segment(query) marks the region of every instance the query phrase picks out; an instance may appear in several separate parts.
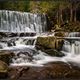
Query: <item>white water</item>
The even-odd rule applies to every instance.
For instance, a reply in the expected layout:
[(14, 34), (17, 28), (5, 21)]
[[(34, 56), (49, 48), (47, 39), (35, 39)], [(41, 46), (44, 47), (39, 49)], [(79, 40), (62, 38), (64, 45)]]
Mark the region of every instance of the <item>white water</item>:
[[(70, 62), (71, 62), (75, 64), (76, 66), (80, 66), (80, 42), (78, 38), (78, 40), (74, 39), (70, 38), (72, 39), (68, 38), (69, 39), (65, 40), (62, 51), (60, 52), (62, 52), (66, 55), (63, 57), (56, 57), (50, 56), (45, 53), (41, 51), (37, 51), (40, 53), (38, 54), (33, 56), (34, 59), (30, 62), (25, 61), (27, 62), (25, 62), (23, 58), (23, 61), (20, 61), (20, 63), (16, 63), (16, 62), (10, 65), (13, 66), (45, 66), (43, 65), (49, 62), (53, 62), (58, 61), (67, 62), (65, 63)], [(74, 37), (76, 38), (75, 35)], [(73, 37), (73, 36), (72, 35), (72, 37)], [(21, 60), (22, 60), (22, 59), (21, 58)]]
[[(63, 48), (61, 52), (62, 52), (66, 55), (63, 57), (54, 57), (50, 56), (45, 53), (41, 51), (38, 51), (34, 53), (33, 52), (32, 50), (31, 52), (27, 50), (29, 48), (31, 50), (35, 49), (35, 45), (37, 36), (29, 37), (31, 36), (25, 37), (18, 37), (20, 36), (9, 38), (3, 38), (3, 41), (0, 42), (0, 49), (3, 50), (11, 50), (15, 52), (15, 55), (16, 59), (14, 58), (13, 57), (12, 62), (10, 66), (45, 66), (43, 65), (49, 62), (59, 61), (68, 62), (73, 62), (77, 64), (78, 65), (80, 65), (80, 39), (79, 41), (80, 34), (75, 32), (74, 33), (70, 33), (68, 37), (64, 38), (66, 39), (64, 43)], [(15, 32), (21, 33), (25, 32), (24, 33), (28, 32), (31, 33), (37, 32), (35, 33), (38, 34), (46, 31), (46, 20), (45, 15), (42, 15), (36, 14), (27, 13), (23, 12), (25, 13), (14, 11), (10, 11), (0, 10), (0, 32), (12, 32), (16, 33)], [(23, 54), (23, 53), (18, 56), (16, 55), (16, 51), (23, 51), (25, 50), (29, 52), (25, 54)], [(51, 35), (45, 34), (40, 35), (43, 37), (52, 36), (54, 36), (54, 34), (49, 34)], [(31, 60), (27, 59), (29, 58), (33, 59)], [(27, 55), (30, 53), (30, 56)], [(31, 55), (32, 54), (34, 55)], [(33, 57), (30, 57), (31, 56)]]
[(31, 32), (29, 33), (33, 32), (40, 33), (45, 32), (46, 28), (46, 18), (44, 14), (43, 15), (39, 14), (35, 14), (23, 12), (13, 11), (4, 10), (0, 10), (0, 32)]

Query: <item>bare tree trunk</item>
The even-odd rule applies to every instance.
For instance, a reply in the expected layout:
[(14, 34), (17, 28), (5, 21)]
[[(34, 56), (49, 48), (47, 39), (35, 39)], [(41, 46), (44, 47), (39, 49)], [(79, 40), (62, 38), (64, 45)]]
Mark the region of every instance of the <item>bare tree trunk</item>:
[(72, 22), (73, 18), (73, 11), (72, 6), (71, 4), (70, 13), (70, 22)]
[(62, 9), (60, 9), (60, 23), (63, 23), (63, 18), (62, 13)]
[(74, 22), (76, 22), (76, 11), (75, 9), (74, 16)]
[(59, 21), (58, 14), (58, 10), (56, 15), (57, 19), (56, 18), (57, 21), (57, 25)]

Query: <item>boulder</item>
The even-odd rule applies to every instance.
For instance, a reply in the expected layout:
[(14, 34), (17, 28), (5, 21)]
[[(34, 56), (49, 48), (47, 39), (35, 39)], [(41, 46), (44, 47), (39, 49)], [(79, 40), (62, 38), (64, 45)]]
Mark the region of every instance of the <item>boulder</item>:
[(6, 78), (8, 75), (8, 65), (4, 62), (0, 60), (0, 78)]
[[(29, 67), (28, 69), (24, 69), (24, 66), (23, 69), (18, 76), (17, 74), (18, 77), (19, 75), (18, 79), (15, 80), (52, 80), (57, 78), (57, 80), (69, 80), (67, 79), (72, 80), (74, 80), (75, 77), (75, 80), (80, 80), (80, 68), (76, 68), (78, 67), (74, 68), (71, 64), (71, 66), (66, 63), (62, 62), (50, 62), (52, 63), (48, 63), (43, 66), (44, 67)], [(20, 70), (16, 70), (17, 66), (15, 69), (14, 66), (9, 73), (10, 74), (10, 78), (11, 77), (15, 75), (15, 73), (18, 73), (16, 72)]]
[(0, 32), (0, 37), (7, 37), (7, 33), (6, 32), (4, 33), (5, 32)]
[(14, 53), (10, 51), (0, 51), (0, 60), (3, 61), (8, 64), (11, 62), (11, 59), (14, 55)]
[(48, 50), (44, 50), (44, 52), (52, 56), (55, 56), (60, 57), (65, 56), (65, 54), (57, 50), (53, 49), (46, 49)]
[(55, 32), (55, 35), (53, 36), (60, 37), (65, 37), (66, 36), (65, 32), (59, 31), (60, 32)]
[(58, 38), (53, 36), (50, 36), (46, 37), (39, 37), (37, 38), (36, 47), (38, 49), (54, 49), (61, 50), (63, 43), (63, 39), (56, 39)]

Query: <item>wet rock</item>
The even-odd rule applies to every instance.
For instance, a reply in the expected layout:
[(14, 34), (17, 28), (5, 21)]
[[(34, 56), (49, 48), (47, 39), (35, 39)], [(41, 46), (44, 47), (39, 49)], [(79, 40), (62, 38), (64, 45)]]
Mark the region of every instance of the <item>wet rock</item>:
[(20, 37), (29, 36), (35, 36), (37, 34), (35, 33), (20, 33)]
[(58, 38), (53, 36), (51, 37), (38, 37), (37, 40), (36, 44), (36, 48), (41, 50), (52, 49), (61, 50), (62, 48), (63, 43), (63, 39), (56, 39)]
[(7, 33), (5, 32), (0, 32), (0, 37), (7, 37)]
[(8, 64), (11, 62), (11, 59), (14, 55), (14, 53), (10, 51), (0, 51), (0, 60), (1, 60)]
[(61, 57), (66, 55), (61, 52), (57, 50), (53, 49), (46, 49), (48, 50), (44, 50), (44, 52), (52, 56), (54, 56)]
[(0, 60), (0, 78), (6, 78), (8, 75), (8, 65), (4, 62)]
[(7, 42), (8, 47), (17, 45), (15, 44), (15, 40), (13, 39), (12, 39), (8, 41)]
[(43, 69), (42, 73), (44, 74), (45, 72), (47, 75), (47, 77), (56, 78), (64, 78), (66, 73), (69, 73), (67, 72), (71, 70), (70, 69), (69, 65), (65, 64), (67, 63), (61, 62), (52, 62), (54, 63), (50, 63), (46, 65), (47, 67)]
[(17, 57), (20, 58), (22, 58), (24, 60), (32, 61), (32, 59), (33, 59), (31, 54), (28, 52), (19, 52), (18, 54), (17, 52)]
[[(80, 79), (80, 68), (78, 69), (77, 69), (73, 67), (71, 69), (71, 66), (66, 63), (62, 62), (51, 62), (53, 63), (49, 63), (45, 65), (42, 67), (30, 67), (27, 69), (23, 69), (21, 72), (21, 76), (16, 80), (25, 80), (23, 79), (28, 80), (48, 80), (57, 78), (58, 79), (65, 79), (66, 80), (66, 78), (70, 79), (73, 78), (74, 80), (74, 78), (78, 79), (76, 78)], [(12, 74), (9, 76), (15, 75), (11, 73), (16, 73), (16, 70), (14, 69), (11, 70), (13, 71), (9, 73)]]
[(20, 37), (31, 36), (35, 36), (37, 34), (33, 32), (32, 33), (24, 32), (0, 32), (0, 38), (5, 37)]
[(26, 62), (30, 62), (34, 59), (33, 55), (37, 55), (35, 54), (39, 53), (35, 50), (26, 48), (28, 49), (25, 49), (27, 50), (21, 51), (16, 52), (14, 57), (12, 58), (13, 62), (17, 63)]
[(18, 80), (22, 75), (25, 69), (25, 71), (28, 71), (29, 69), (29, 67), (11, 67), (9, 70), (10, 75), (9, 73), (10, 80)]
[(36, 44), (36, 48), (39, 50), (43, 50), (42, 51), (47, 53), (47, 54), (55, 56), (59, 56), (60, 57), (65, 55), (59, 51), (62, 49), (63, 43), (63, 39), (57, 39), (57, 37), (38, 37), (37, 40)]
[(8, 37), (15, 37), (19, 35), (16, 33), (11, 33), (13, 32), (7, 34)]
[(65, 37), (66, 36), (65, 32), (59, 31), (60, 32), (55, 32), (55, 35), (53, 36), (60, 37)]

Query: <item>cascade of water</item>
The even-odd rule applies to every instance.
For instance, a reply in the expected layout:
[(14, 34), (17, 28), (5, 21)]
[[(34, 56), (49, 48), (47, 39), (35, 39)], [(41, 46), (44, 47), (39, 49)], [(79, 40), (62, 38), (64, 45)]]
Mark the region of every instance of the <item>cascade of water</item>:
[(44, 14), (43, 15), (39, 14), (35, 14), (23, 12), (22, 14), (22, 12), (12, 11), (4, 10), (0, 10), (0, 25), (1, 23), (0, 27), (0, 31), (3, 31), (8, 32), (6, 31), (11, 32), (33, 32), (40, 33), (45, 32), (46, 26), (46, 18)]
[(79, 54), (80, 52), (80, 33), (78, 32), (70, 32), (68, 36), (67, 38), (66, 36), (66, 40), (64, 42), (63, 46), (62, 51), (73, 54)]
[[(1, 40), (0, 38), (0, 49), (6, 50), (6, 49), (10, 50), (14, 49), (16, 50), (15, 52), (15, 56), (12, 60), (13, 63), (10, 65), (15, 65), (19, 66), (26, 65), (39, 65), (39, 66), (48, 62), (55, 61), (72, 61), (76, 62), (78, 61), (77, 58), (80, 59), (80, 55), (78, 55), (76, 54), (79, 54), (80, 52), (80, 40), (75, 40), (71, 38), (72, 37), (80, 37), (80, 33), (78, 32), (69, 33), (68, 37), (69, 37), (71, 37), (66, 40), (64, 42), (62, 51), (66, 52), (67, 55), (66, 56), (61, 58), (57, 57), (52, 57), (48, 55), (46, 55), (46, 53), (40, 51), (38, 52), (33, 51), (35, 50), (31, 50), (34, 48), (36, 42), (36, 38), (35, 36), (31, 36), (29, 35), (24, 37), (23, 35), (26, 35), (26, 32), (33, 33), (38, 33), (36, 34), (40, 33), (45, 32), (46, 28), (46, 19), (45, 15), (36, 14), (21, 12), (14, 11), (0, 10), (0, 32), (12, 32), (12, 34), (14, 33), (18, 33), (18, 35), (15, 34), (16, 37), (9, 37), (10, 35), (7, 36), (10, 38), (4, 38)], [(20, 51), (21, 52), (16, 54), (17, 48), (19, 52)], [(37, 55), (32, 55), (32, 53), (37, 53)], [(75, 57), (75, 60), (73, 56), (74, 55), (76, 55)], [(27, 50), (29, 52), (26, 52)], [(29, 48), (30, 50), (27, 49)], [(33, 47), (31, 47), (32, 45)], [(26, 51), (24, 51), (25, 49)], [(70, 54), (72, 55), (69, 55)]]
[(75, 45), (74, 42), (71, 46), (71, 54), (73, 54), (74, 56), (75, 52)]
[[(39, 65), (43, 66), (41, 65), (45, 64), (49, 62), (58, 61), (68, 62), (72, 62), (76, 64), (77, 65), (79, 65), (80, 63), (80, 40), (75, 39), (71, 38), (67, 38), (69, 39), (65, 38), (67, 39), (65, 40), (63, 46), (62, 51), (64, 51), (66, 55), (63, 57), (54, 57), (47, 55), (45, 55), (47, 54), (41, 51), (40, 52), (39, 50), (37, 55), (33, 55), (32, 59), (31, 57), (32, 61), (28, 62), (30, 61), (26, 59), (25, 58), (26, 55), (22, 55), (15, 60), (14, 58), (13, 61), (14, 63), (10, 64), (13, 66), (20, 66), (25, 65), (34, 66), (38, 66), (36, 65), (41, 66)], [(76, 39), (76, 36), (75, 37)]]
[(68, 36), (69, 37), (80, 37), (80, 32), (70, 32)]
[[(65, 53), (78, 54), (80, 53), (80, 41), (75, 40), (75, 41), (71, 39), (71, 41), (69, 38), (69, 40), (65, 40), (63, 46), (62, 51), (67, 52)], [(70, 40), (70, 42), (68, 41)], [(74, 41), (74, 42), (73, 43), (73, 41)]]
[[(0, 35), (2, 34), (3, 37), (4, 35), (3, 39), (0, 40), (1, 43), (0, 44), (1, 47), (0, 48), (3, 49), (7, 48), (10, 47), (8, 48), (15, 46), (19, 48), (19, 46), (32, 46), (30, 45), (34, 46), (36, 41), (35, 35), (39, 33), (41, 33), (46, 31), (46, 19), (45, 14), (41, 15), (43, 14), (35, 14), (23, 12), (13, 11), (4, 10), (0, 10)], [(7, 37), (9, 38), (5, 38), (4, 34), (5, 32), (6, 37)]]

